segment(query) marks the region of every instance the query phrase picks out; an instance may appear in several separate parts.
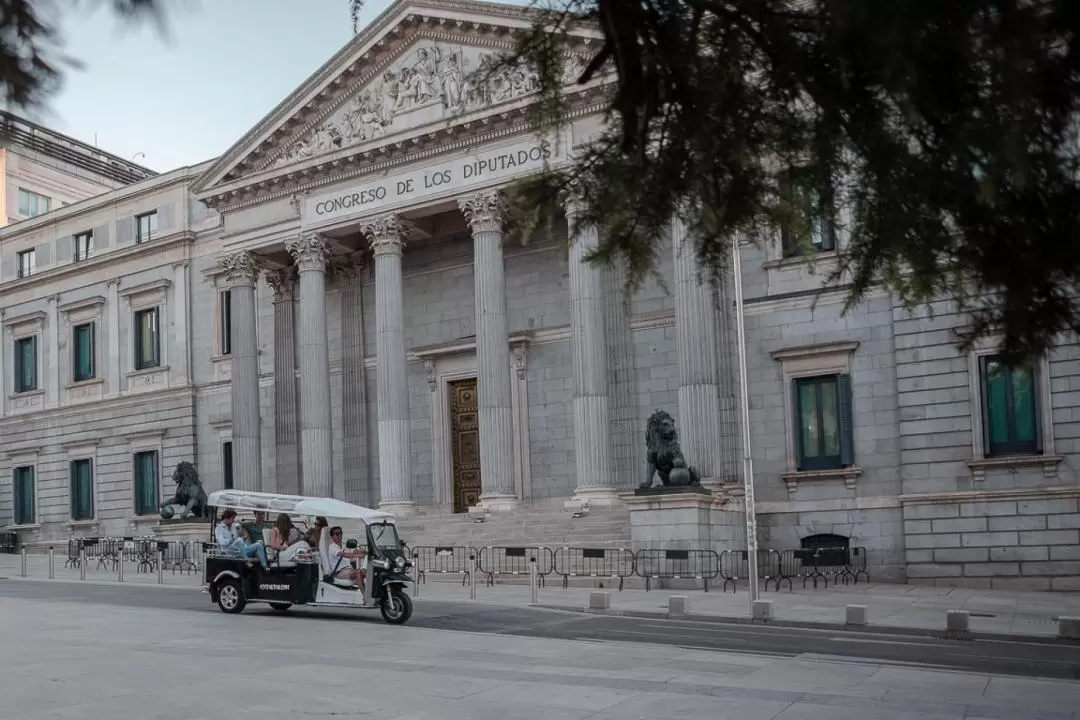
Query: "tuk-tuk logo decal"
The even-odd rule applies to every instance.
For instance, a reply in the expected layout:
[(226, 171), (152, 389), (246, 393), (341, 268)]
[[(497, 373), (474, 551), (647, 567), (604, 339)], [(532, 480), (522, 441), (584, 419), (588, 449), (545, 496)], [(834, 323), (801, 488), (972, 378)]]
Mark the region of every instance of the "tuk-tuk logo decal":
[(288, 591), (292, 588), (287, 584), (259, 584), (259, 591), (268, 591), (272, 592), (277, 591)]

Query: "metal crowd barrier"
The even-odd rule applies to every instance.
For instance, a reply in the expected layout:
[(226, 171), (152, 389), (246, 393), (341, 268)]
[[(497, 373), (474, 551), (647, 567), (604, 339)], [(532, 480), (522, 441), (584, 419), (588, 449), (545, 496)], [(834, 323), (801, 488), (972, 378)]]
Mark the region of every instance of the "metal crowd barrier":
[(461, 575), (462, 586), (466, 585), (475, 567), (476, 561), (476, 550), (467, 546), (416, 546), (407, 550), (410, 554), (416, 570), (416, 581), (426, 583), (426, 574), (452, 574)]
[(816, 590), (820, 578), (826, 589), (831, 578), (835, 584), (857, 583), (860, 577), (865, 577), (866, 581), (870, 581), (869, 573), (866, 569), (866, 549), (861, 547), (844, 547), (840, 546), (809, 549), (790, 549), (782, 551), (781, 556), (782, 575), (791, 583), (791, 578), (802, 578), (804, 589), (809, 581)]
[(562, 589), (568, 588), (570, 577), (581, 577), (617, 579), (619, 592), (623, 590), (625, 579), (635, 574), (636, 558), (633, 550), (578, 547), (562, 547), (555, 550), (553, 556), (553, 573), (562, 577)]
[[(720, 576), (724, 581), (722, 590), (726, 591), (729, 583), (735, 593), (738, 580), (749, 579), (749, 571), (748, 550), (726, 550), (720, 553)], [(758, 579), (764, 581), (764, 588), (767, 592), (770, 580), (774, 583), (774, 587), (778, 590), (782, 580), (787, 579), (790, 587), (790, 579), (781, 576), (781, 556), (778, 551), (770, 549), (757, 550), (757, 563)]]
[(651, 580), (676, 579), (688, 579), (702, 582), (707, 593), (710, 581), (714, 581), (719, 576), (720, 566), (719, 554), (711, 550), (701, 550), (681, 549), (663, 550), (643, 549), (636, 552), (636, 574), (646, 580), (646, 591), (651, 590)]
[[(538, 586), (543, 587), (546, 583), (545, 578), (554, 570), (554, 555), (550, 549), (542, 546), (509, 547), (499, 546), (488, 546), (480, 548), (477, 558), (477, 571), (487, 576), (487, 586), (494, 585), (495, 577), (501, 575), (536, 575)], [(536, 560), (535, 570), (530, 564), (531, 558)]]

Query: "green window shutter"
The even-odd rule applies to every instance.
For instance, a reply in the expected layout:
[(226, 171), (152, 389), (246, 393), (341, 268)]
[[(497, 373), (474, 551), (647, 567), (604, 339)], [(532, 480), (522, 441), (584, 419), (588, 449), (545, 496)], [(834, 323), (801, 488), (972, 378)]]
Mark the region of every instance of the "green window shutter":
[(71, 500), (72, 508), (71, 515), (73, 520), (91, 520), (94, 516), (93, 483), (93, 462), (87, 459), (72, 461), (70, 465), (71, 485)]
[(837, 376), (838, 418), (840, 445), (840, 461), (843, 466), (854, 466), (853, 408), (852, 389), (850, 374), (841, 374)]
[(79, 499), (78, 476), (78, 465), (76, 461), (69, 462), (69, 469), (70, 487), (69, 491), (70, 499), (70, 515), (72, 520), (79, 520)]
[(22, 340), (15, 342), (13, 350), (13, 388), (14, 392), (22, 392), (23, 390), (22, 350)]
[(34, 473), (33, 467), (21, 467), (15, 469), (13, 473), (14, 517), (15, 525), (26, 525), (33, 524), (35, 520)]
[(233, 489), (233, 470), (232, 441), (223, 443), (222, 447), (223, 461), (223, 489)]
[(802, 412), (802, 404), (800, 401), (800, 388), (798, 379), (792, 379), (791, 384), (792, 425), (794, 444), (796, 470), (802, 470), (805, 463), (805, 453), (803, 447), (802, 426), (801, 422)]

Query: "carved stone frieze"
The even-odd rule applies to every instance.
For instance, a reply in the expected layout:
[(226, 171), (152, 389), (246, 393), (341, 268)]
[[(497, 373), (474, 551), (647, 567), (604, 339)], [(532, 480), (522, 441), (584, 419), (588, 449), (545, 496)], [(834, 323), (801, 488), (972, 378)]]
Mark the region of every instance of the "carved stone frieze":
[(524, 380), (527, 376), (527, 346), (523, 344), (517, 344), (512, 347), (512, 360), (516, 375), (519, 380)]
[(431, 392), (436, 392), (438, 384), (436, 364), (434, 360), (430, 359), (425, 359), (424, 363), (426, 379)]
[(225, 275), (227, 285), (255, 285), (259, 274), (259, 267), (252, 252), (242, 251), (221, 258), (219, 264)]
[(267, 271), (265, 275), (268, 284), (274, 292), (274, 302), (281, 302), (293, 299), (294, 295), (297, 278), (297, 272), (295, 266), (291, 266), (275, 270)]
[(317, 233), (305, 233), (296, 238), (286, 241), (286, 249), (293, 257), (299, 272), (312, 271), (325, 271), (326, 262), (330, 255), (329, 245), (324, 237)]
[(366, 236), (375, 255), (387, 253), (401, 253), (411, 229), (410, 225), (395, 214), (389, 214), (377, 217), (361, 225), (361, 232)]
[[(283, 152), (269, 157), (259, 169), (282, 166), (332, 152), (356, 144), (372, 141), (410, 128), (447, 120), (460, 113), (489, 107), (521, 98), (539, 91), (539, 77), (535, 68), (522, 64), (512, 67), (499, 64), (499, 54), (468, 45), (425, 41), (412, 47), (398, 60), (385, 69), (377, 79), (363, 87), (340, 108), (315, 129), (286, 147)], [(568, 54), (564, 61), (563, 83), (573, 84), (587, 65), (587, 57), (579, 54)]]
[(505, 197), (500, 190), (492, 190), (479, 192), (467, 197), (459, 199), (458, 204), (465, 217), (468, 224), (473, 233), (484, 232), (501, 232), (503, 228), (503, 220), (506, 210), (506, 204)]

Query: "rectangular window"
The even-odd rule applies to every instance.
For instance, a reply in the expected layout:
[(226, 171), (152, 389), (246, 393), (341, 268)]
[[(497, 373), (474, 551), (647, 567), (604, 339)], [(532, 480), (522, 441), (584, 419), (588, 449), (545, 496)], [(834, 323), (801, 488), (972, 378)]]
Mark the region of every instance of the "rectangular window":
[(781, 225), (781, 239), (784, 258), (802, 255), (808, 252), (821, 252), (835, 249), (835, 235), (832, 219), (831, 205), (822, 197), (810, 168), (802, 168), (792, 171), (781, 184), (781, 191), (788, 207), (789, 216)]
[(220, 296), (221, 302), (221, 336), (220, 343), (222, 355), (231, 355), (231, 292), (227, 290), (222, 292)]
[(14, 346), (14, 393), (30, 392), (38, 389), (37, 382), (37, 335), (16, 339)]
[(34, 477), (36, 469), (32, 466), (16, 467), (13, 472), (13, 496), (14, 504), (13, 513), (14, 525), (31, 525), (36, 523), (35, 492), (35, 484)]
[(75, 521), (92, 520), (94, 516), (93, 477), (93, 470), (92, 459), (81, 459), (70, 462), (70, 481), (71, 519)]
[(48, 212), (51, 208), (51, 198), (19, 187), (18, 192), (19, 215), (25, 218), (33, 217)]
[(135, 369), (140, 370), (154, 368), (160, 366), (160, 347), (159, 310), (155, 307), (135, 312)]
[(158, 510), (158, 454), (157, 450), (139, 452), (134, 455), (134, 513), (139, 516), (155, 514)]
[(222, 444), (223, 489), (233, 489), (233, 472), (232, 449), (232, 441), (227, 441)]
[(804, 471), (834, 469), (852, 465), (854, 461), (850, 375), (833, 375), (795, 379), (793, 385), (793, 403), (795, 419), (795, 442), (797, 458), (797, 470)]
[(72, 382), (80, 382), (94, 379), (96, 374), (95, 361), (95, 323), (86, 323), (73, 327), (72, 354)]
[(136, 244), (145, 243), (156, 237), (158, 228), (158, 215), (156, 211), (143, 214), (136, 216), (136, 236), (135, 240)]
[(1037, 376), (1032, 366), (1008, 367), (995, 355), (980, 358), (984, 439), (984, 451), (987, 457), (1040, 454), (1039, 413), (1037, 398)]
[(17, 253), (17, 277), (21, 279), (33, 275), (36, 270), (36, 251), (33, 249), (22, 251)]
[(93, 231), (88, 231), (74, 235), (74, 261), (78, 262), (86, 260), (93, 256), (94, 250), (94, 238)]

